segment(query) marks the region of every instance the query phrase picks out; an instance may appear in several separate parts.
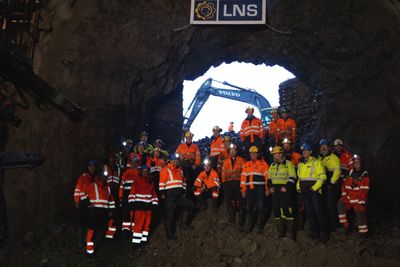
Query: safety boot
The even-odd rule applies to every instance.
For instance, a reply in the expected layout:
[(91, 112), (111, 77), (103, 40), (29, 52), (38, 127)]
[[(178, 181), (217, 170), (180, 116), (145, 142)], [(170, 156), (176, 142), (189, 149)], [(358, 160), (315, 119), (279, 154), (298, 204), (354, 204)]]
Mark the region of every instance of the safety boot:
[(323, 244), (327, 244), (329, 240), (329, 233), (325, 232), (322, 232), (320, 235), (319, 242), (321, 242)]
[(251, 232), (254, 221), (254, 215), (251, 211), (248, 215), (247, 213), (246, 220), (244, 228), (244, 232), (249, 233)]
[(255, 225), (256, 231), (259, 234), (261, 234), (263, 231), (266, 220), (266, 213), (264, 212), (260, 212), (262, 213), (258, 213), (258, 216), (256, 226)]
[(228, 215), (228, 223), (231, 224), (235, 224), (235, 220), (236, 214), (235, 208), (233, 206), (229, 205), (228, 207), (227, 205)]
[(287, 231), (289, 234), (291, 239), (295, 241), (296, 241), (296, 226), (294, 221), (289, 221), (291, 220), (287, 221), (286, 220), (287, 227)]
[(240, 227), (243, 227), (245, 222), (245, 210), (242, 208), (240, 208), (238, 214), (239, 212), (239, 223), (238, 223)]
[(285, 237), (285, 230), (284, 221), (282, 219), (278, 219), (276, 220), (277, 236), (278, 238), (282, 238)]
[(167, 221), (164, 225), (166, 236), (167, 239), (171, 240), (175, 240), (178, 238), (173, 234), (172, 230), (171, 223), (170, 221)]

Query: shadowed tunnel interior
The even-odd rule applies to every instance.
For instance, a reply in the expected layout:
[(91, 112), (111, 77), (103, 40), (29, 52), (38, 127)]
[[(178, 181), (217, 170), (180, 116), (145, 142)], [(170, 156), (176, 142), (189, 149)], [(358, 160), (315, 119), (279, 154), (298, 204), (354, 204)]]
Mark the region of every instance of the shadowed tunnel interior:
[(75, 220), (72, 198), (75, 180), (83, 170), (85, 161), (91, 158), (104, 159), (118, 144), (122, 136), (137, 136), (141, 130), (149, 131), (151, 140), (161, 136), (171, 150), (180, 142), (182, 122), (182, 84), (184, 80), (192, 80), (201, 75), (210, 67), (235, 61), (282, 66), (298, 77), (281, 85), (281, 90), (289, 90), (294, 86), (303, 88), (304, 95), (317, 100), (309, 117), (302, 117), (301, 123), (306, 129), (301, 134), (301, 139), (316, 143), (322, 136), (332, 140), (339, 137), (345, 141), (349, 149), (363, 155), (372, 178), (371, 206), (378, 216), (390, 216), (399, 209), (398, 149), (400, 145), (398, 134), (400, 130), (400, 34), (400, 4), (396, 1), (357, 0), (353, 1), (267, 1), (269, 23), (292, 34), (277, 33), (264, 26), (191, 26), (181, 29), (189, 20), (190, 1), (179, 0), (169, 1), (160, 0), (140, 1), (117, 0), (77, 1), (50, 0), (42, 12), (44, 20), (40, 26), (44, 29), (36, 49), (34, 64), (35, 72), (64, 94), (84, 105), (86, 117), (83, 122), (73, 123), (57, 112), (34, 109), (17, 111), (24, 123), (19, 129), (3, 125), (0, 146), (4, 151), (37, 151), (47, 156), (44, 165), (32, 171), (13, 170), (6, 173), (3, 186), (7, 202), (11, 237), (20, 238), (38, 226), (64, 224)]

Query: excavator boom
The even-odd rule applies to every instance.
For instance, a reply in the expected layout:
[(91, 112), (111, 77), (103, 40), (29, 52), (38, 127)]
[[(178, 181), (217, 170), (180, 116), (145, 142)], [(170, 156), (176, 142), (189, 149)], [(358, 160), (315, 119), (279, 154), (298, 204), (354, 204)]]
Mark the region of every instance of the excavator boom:
[[(189, 106), (187, 111), (184, 117), (185, 117), (183, 129), (186, 131), (189, 130), (192, 124), (199, 113), (208, 99), (210, 95), (216, 96), (224, 98), (242, 102), (247, 103), (254, 106), (259, 109), (264, 126), (267, 126), (271, 120), (270, 111), (272, 109), (270, 104), (266, 98), (254, 90), (248, 89), (243, 88), (226, 82), (221, 82), (214, 80), (210, 78), (203, 83), (197, 92), (196, 95)], [(229, 88), (220, 88), (212, 86), (212, 81), (231, 87)], [(189, 118), (185, 116), (190, 112)]]

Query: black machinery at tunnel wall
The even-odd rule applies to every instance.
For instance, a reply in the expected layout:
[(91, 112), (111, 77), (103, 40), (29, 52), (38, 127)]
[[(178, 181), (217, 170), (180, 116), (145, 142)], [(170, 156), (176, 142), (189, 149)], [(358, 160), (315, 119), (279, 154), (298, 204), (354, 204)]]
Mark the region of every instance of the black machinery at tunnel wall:
[[(48, 108), (51, 106), (57, 109), (67, 116), (73, 121), (78, 122), (84, 120), (84, 114), (83, 107), (67, 98), (54, 88), (47, 84), (44, 80), (34, 73), (31, 63), (34, 55), (35, 45), (39, 38), (38, 27), (38, 22), (40, 19), (40, 1), (6, 1), (0, 0), (0, 123), (18, 127), (21, 125), (22, 121), (16, 114), (17, 108), (30, 109), (29, 97), (33, 99), (39, 108)], [(30, 153), (22, 152), (18, 153), (0, 152), (0, 249), (6, 244), (8, 228), (6, 205), (2, 185), (5, 170), (17, 168), (27, 168), (31, 169), (42, 164), (45, 158), (39, 153)]]

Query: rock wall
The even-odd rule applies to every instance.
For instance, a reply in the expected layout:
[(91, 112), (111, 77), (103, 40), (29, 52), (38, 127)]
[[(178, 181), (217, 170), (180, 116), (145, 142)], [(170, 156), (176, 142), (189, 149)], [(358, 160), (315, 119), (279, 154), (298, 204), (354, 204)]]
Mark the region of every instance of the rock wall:
[[(176, 144), (181, 122), (181, 104), (180, 87), (184, 79), (193, 79), (203, 73), (212, 65), (216, 66), (223, 62), (240, 61), (282, 65), (290, 71), (310, 89), (321, 93), (320, 106), (316, 115), (312, 136), (341, 137), (365, 154), (371, 164), (370, 169), (375, 180), (376, 198), (381, 205), (391, 209), (396, 203), (400, 180), (396, 178), (396, 168), (400, 163), (400, 158), (396, 156), (400, 142), (396, 135), (399, 131), (400, 94), (398, 90), (400, 65), (399, 5), (392, 1), (361, 0), (349, 1), (283, 1), (267, 0), (269, 24), (293, 34), (276, 33), (265, 26), (191, 26), (183, 28), (189, 21), (190, 0), (166, 0), (88, 0), (84, 1), (50, 0), (44, 12), (43, 32), (35, 59), (35, 70), (51, 84), (72, 98), (85, 105), (87, 117), (83, 123), (73, 124), (57, 112), (32, 110), (18, 113), (26, 121), (21, 129), (10, 129), (7, 151), (36, 151), (44, 153), (48, 158), (44, 166), (31, 172), (14, 171), (7, 173), (5, 185), (13, 231), (26, 232), (26, 219), (31, 224), (69, 221), (72, 213), (72, 196), (75, 179), (81, 173), (85, 159), (102, 157), (118, 142), (121, 135), (135, 135), (148, 124), (151, 136), (162, 136), (160, 129), (169, 131), (165, 141)], [(163, 126), (160, 121), (164, 121), (172, 127)]]

